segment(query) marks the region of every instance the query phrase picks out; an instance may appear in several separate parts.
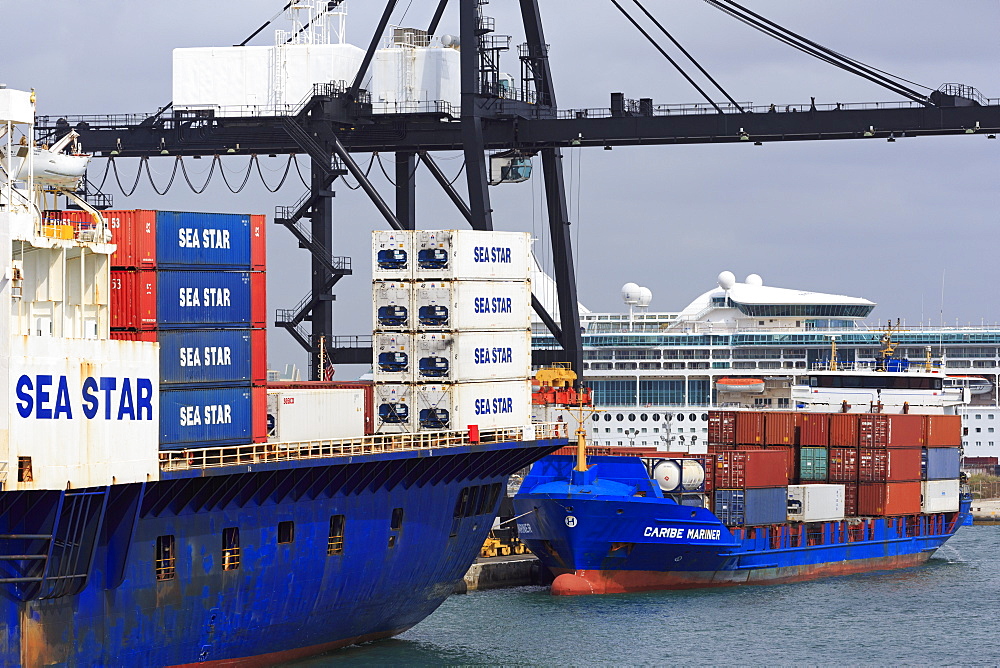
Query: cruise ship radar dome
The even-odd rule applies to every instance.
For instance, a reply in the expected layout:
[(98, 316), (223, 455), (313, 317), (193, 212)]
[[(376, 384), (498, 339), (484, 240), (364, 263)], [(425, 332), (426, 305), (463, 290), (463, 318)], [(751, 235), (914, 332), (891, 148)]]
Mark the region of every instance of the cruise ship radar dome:
[(763, 282), (762, 277), (758, 274), (753, 273), (747, 276), (744, 282), (748, 285), (758, 286), (762, 286)]
[(629, 305), (634, 305), (638, 304), (640, 297), (640, 286), (633, 282), (629, 282), (622, 286), (621, 291), (621, 295), (624, 302)]
[(651, 302), (652, 297), (652, 293), (650, 289), (646, 287), (640, 287), (638, 300), (636, 305), (643, 308), (648, 307)]
[(723, 271), (718, 276), (718, 283), (721, 288), (725, 290), (731, 289), (736, 283), (735, 275), (729, 271)]

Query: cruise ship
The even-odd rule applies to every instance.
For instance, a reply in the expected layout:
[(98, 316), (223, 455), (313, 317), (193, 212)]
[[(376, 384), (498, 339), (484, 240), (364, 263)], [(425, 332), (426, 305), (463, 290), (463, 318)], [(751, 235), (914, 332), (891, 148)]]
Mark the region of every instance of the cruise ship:
[[(771, 410), (796, 408), (793, 391), (810, 371), (835, 365), (841, 368), (872, 368), (887, 345), (902, 363), (939, 369), (942, 388), (960, 388), (966, 396), (947, 409), (964, 416), (964, 456), (997, 456), (1000, 452), (1000, 409), (998, 405), (998, 378), (1000, 327), (892, 327), (890, 332), (866, 322), (877, 304), (867, 299), (765, 285), (761, 276), (752, 273), (741, 282), (730, 271), (721, 272), (716, 285), (698, 296), (679, 312), (650, 311), (651, 291), (629, 282), (621, 292), (628, 313), (597, 313), (581, 307), (584, 354), (583, 376), (601, 412), (592, 416), (586, 432), (591, 446), (638, 447), (695, 454), (707, 452), (708, 411), (713, 408), (738, 407)], [(554, 348), (558, 344), (540, 322), (533, 329), (534, 348)], [(858, 410), (873, 408), (880, 398), (873, 393)], [(573, 420), (568, 413), (560, 419)]]

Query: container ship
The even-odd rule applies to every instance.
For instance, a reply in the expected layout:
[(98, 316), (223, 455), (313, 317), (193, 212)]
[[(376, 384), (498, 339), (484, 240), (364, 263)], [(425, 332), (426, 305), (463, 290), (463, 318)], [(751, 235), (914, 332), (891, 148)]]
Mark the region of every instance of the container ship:
[[(527, 406), (528, 308), (524, 298), (527, 275), (505, 260), (501, 278), (491, 273), (493, 254), (466, 264), (466, 248), (515, 248), (488, 233), (435, 235), (435, 275), (417, 277), (409, 237), (390, 248), (396, 284), (392, 336), (432, 339), (428, 363), (433, 384), (401, 372), (374, 383), (268, 384), (266, 374), (263, 216), (138, 211), (98, 212), (74, 194), (89, 159), (73, 148), (73, 132), (52, 147), (33, 147), (34, 94), (0, 88), (0, 167), (0, 247), (6, 259), (0, 291), (10, 315), (0, 319), (0, 388), (6, 408), (0, 428), (0, 624), (3, 630), (0, 663), (11, 666), (269, 665), (403, 632), (428, 615), (451, 593), (480, 549), (493, 521), (509, 475), (567, 443), (564, 424), (532, 424)], [(432, 313), (430, 322), (407, 320), (415, 301)], [(489, 353), (490, 373), (475, 374), (475, 356)], [(77, 204), (81, 210), (55, 211), (59, 195)], [(408, 344), (387, 365), (407, 368)], [(496, 308), (490, 299), (494, 288), (509, 290)], [(420, 301), (413, 296), (430, 279), (436, 284)], [(390, 325), (377, 319), (378, 337)], [(465, 319), (459, 327), (448, 309)]]
[[(960, 485), (961, 418), (955, 414), (911, 412), (910, 402), (928, 407), (946, 402), (948, 397), (933, 385), (934, 374), (903, 370), (885, 360), (881, 371), (830, 370), (806, 377), (799, 402), (816, 398), (811, 411), (709, 411), (708, 453), (695, 455), (629, 447), (588, 458), (584, 437), (588, 420), (579, 416), (577, 455), (557, 454), (536, 462), (513, 499), (519, 537), (555, 576), (551, 592), (561, 596), (788, 582), (855, 573), (911, 567), (925, 562), (969, 518), (971, 497)], [(874, 407), (882, 412), (848, 412), (853, 406), (841, 399), (841, 412), (828, 412), (834, 385), (852, 388), (882, 388), (887, 403)], [(892, 385), (903, 387), (894, 396), (907, 398), (892, 404)]]

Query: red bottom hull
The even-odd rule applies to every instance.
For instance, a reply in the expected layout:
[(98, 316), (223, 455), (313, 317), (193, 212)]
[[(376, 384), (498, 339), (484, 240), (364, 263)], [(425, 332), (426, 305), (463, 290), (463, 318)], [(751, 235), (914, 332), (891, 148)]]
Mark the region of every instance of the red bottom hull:
[(352, 645), (388, 638), (397, 635), (406, 631), (408, 627), (396, 630), (374, 633), (306, 647), (250, 657), (245, 657), (178, 665), (171, 668), (191, 668), (207, 666), (212, 666), (220, 668), (268, 668), (278, 664), (310, 657)]
[(556, 576), (551, 587), (552, 595), (582, 595), (624, 593), (645, 591), (733, 586), (752, 584), (777, 584), (876, 571), (900, 569), (921, 565), (928, 560), (933, 551), (925, 551), (911, 554), (827, 563), (730, 571), (674, 571), (670, 572), (652, 571), (577, 570), (573, 571), (557, 569), (553, 571)]

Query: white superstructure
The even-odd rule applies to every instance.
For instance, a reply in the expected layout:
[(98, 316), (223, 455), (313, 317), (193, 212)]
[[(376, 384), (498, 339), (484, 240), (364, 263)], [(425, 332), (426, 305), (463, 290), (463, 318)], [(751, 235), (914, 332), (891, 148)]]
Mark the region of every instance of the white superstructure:
[[(0, 93), (0, 260), (0, 299), (9, 305), (8, 315), (0, 318), (0, 401), (5, 408), (0, 414), (0, 481), (3, 489), (69, 489), (116, 483), (141, 482), (158, 479), (159, 367), (157, 343), (110, 341), (109, 304), (110, 254), (115, 250), (101, 215), (74, 197), (87, 158), (67, 151), (72, 148), (73, 132), (51, 148), (33, 146), (34, 93), (1, 88)], [(93, 217), (91, 222), (68, 225), (45, 216), (42, 206), (57, 193), (75, 200)]]
[[(703, 452), (706, 446), (708, 409), (727, 406), (766, 409), (796, 409), (793, 387), (805, 392), (803, 381), (807, 375), (820, 376), (835, 354), (837, 375), (850, 368), (872, 376), (885, 332), (864, 322), (876, 305), (867, 299), (769, 286), (755, 273), (740, 282), (729, 272), (721, 273), (715, 288), (705, 291), (679, 312), (651, 311), (633, 283), (622, 290), (629, 313), (601, 313), (581, 311), (584, 349), (584, 382), (593, 389), (595, 403), (603, 409), (587, 426), (588, 441), (597, 446), (635, 446), (674, 451)], [(939, 382), (945, 397), (937, 409), (961, 413), (968, 431), (963, 442), (967, 456), (997, 456), (1000, 452), (1000, 411), (997, 407), (997, 378), (1000, 367), (1000, 327), (900, 327), (892, 334), (896, 357), (927, 382)], [(852, 410), (867, 410), (909, 390), (888, 388), (870, 391), (854, 400)], [(533, 346), (557, 347), (543, 323), (533, 323)]]

